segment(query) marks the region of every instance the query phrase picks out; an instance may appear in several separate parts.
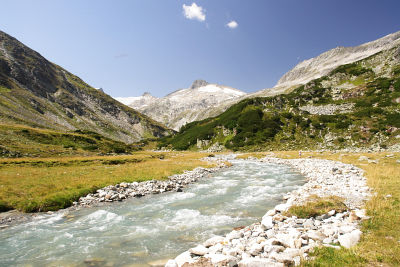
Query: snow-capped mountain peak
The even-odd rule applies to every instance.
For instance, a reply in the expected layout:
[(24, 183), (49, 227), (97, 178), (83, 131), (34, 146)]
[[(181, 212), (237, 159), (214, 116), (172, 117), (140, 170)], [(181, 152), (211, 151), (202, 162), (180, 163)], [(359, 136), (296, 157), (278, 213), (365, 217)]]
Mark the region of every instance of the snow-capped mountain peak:
[(246, 93), (230, 87), (217, 84), (212, 84), (202, 80), (195, 80), (189, 88), (181, 89), (171, 93), (164, 97), (160, 98), (153, 97), (149, 94), (145, 94), (139, 97), (115, 98), (122, 103), (128, 103), (129, 106), (142, 112), (152, 118), (172, 128), (177, 130), (183, 125), (192, 121), (204, 119), (210, 116), (214, 116), (224, 110), (225, 103), (233, 101), (241, 97), (246, 95)]

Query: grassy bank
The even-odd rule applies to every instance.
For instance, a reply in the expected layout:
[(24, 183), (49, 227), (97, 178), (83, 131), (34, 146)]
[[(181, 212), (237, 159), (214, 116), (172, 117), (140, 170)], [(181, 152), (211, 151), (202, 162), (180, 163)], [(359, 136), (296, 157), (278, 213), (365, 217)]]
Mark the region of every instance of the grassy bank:
[[(334, 160), (352, 164), (365, 170), (368, 185), (377, 193), (366, 204), (367, 215), (372, 217), (368, 220), (364, 221), (361, 226), (363, 234), (362, 238), (359, 244), (351, 249), (345, 249), (337, 250), (329, 248), (325, 248), (317, 249), (313, 255), (315, 260), (303, 263), (304, 266), (400, 266), (400, 163), (395, 162), (400, 159), (400, 153), (336, 153), (326, 152), (322, 153), (312, 152), (302, 152), (302, 157), (311, 157)], [(282, 158), (299, 158), (298, 151), (293, 151), (289, 152), (274, 152), (275, 155)], [(359, 161), (359, 156), (365, 156), (372, 160), (378, 162)], [(395, 154), (392, 157), (386, 157), (391, 154)]]
[(27, 212), (54, 210), (67, 207), (80, 197), (105, 186), (122, 182), (144, 181), (154, 179), (164, 179), (171, 175), (200, 166), (210, 166), (199, 159), (208, 155), (201, 153), (173, 153), (137, 152), (130, 156), (113, 156), (46, 158), (34, 158), (0, 159), (0, 210), (15, 209)]

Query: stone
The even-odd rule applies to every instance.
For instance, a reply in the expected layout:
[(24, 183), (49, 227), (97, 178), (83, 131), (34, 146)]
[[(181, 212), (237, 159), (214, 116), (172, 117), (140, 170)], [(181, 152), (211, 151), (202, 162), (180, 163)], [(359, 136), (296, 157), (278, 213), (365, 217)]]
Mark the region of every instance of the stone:
[(222, 243), (224, 241), (224, 237), (220, 236), (215, 236), (205, 241), (203, 244), (206, 248), (216, 245), (218, 243)]
[(204, 256), (209, 259), (214, 266), (223, 266), (232, 267), (236, 265), (237, 265), (238, 260), (234, 257), (229, 255), (217, 254), (213, 254), (211, 253)]
[(284, 221), (286, 217), (284, 217), (284, 216), (280, 214), (275, 214), (277, 215), (273, 216), (273, 220), (276, 221), (280, 222)]
[(267, 230), (273, 228), (274, 223), (273, 222), (273, 218), (270, 216), (265, 216), (262, 218), (261, 225), (263, 226), (264, 230)]
[(189, 252), (195, 255), (202, 256), (203, 256), (208, 253), (208, 249), (204, 246), (203, 245), (199, 245), (193, 248), (189, 249)]
[(361, 161), (367, 161), (370, 159), (366, 156), (360, 156), (358, 160)]
[(292, 258), (290, 254), (284, 252), (280, 253), (273, 252), (270, 254), (270, 258), (274, 259), (279, 262), (284, 264), (285, 266), (289, 266), (294, 264), (293, 257)]
[(165, 267), (178, 267), (178, 265), (176, 261), (171, 259), (170, 260), (169, 259), (165, 265)]
[(326, 236), (320, 232), (318, 231), (309, 231), (307, 234), (307, 236), (311, 239), (315, 240), (316, 241), (321, 241), (326, 238)]
[(279, 263), (275, 262), (270, 259), (262, 258), (245, 258), (247, 259), (242, 259), (238, 264), (239, 267), (283, 267), (284, 265), (283, 263)]
[(234, 231), (230, 232), (229, 235), (228, 233), (226, 237), (230, 242), (233, 239), (237, 239), (243, 237), (243, 233), (242, 233), (238, 231)]
[(178, 266), (179, 267), (183, 266), (186, 263), (194, 263), (195, 261), (191, 256), (190, 252), (188, 251), (186, 251), (182, 253), (175, 258), (175, 261)]
[(276, 210), (274, 209), (269, 210), (265, 215), (268, 216), (274, 216), (276, 214)]
[(362, 219), (356, 215), (355, 211), (351, 211), (351, 212), (348, 219), (349, 222), (353, 222)]
[(282, 204), (280, 204), (276, 206), (275, 205), (275, 210), (280, 212), (284, 212), (288, 210), (290, 206), (286, 203)]
[(258, 255), (263, 251), (263, 247), (265, 247), (261, 244), (254, 244), (250, 247), (249, 252), (252, 256), (256, 256)]
[(359, 241), (361, 237), (362, 232), (360, 230), (356, 229), (350, 233), (347, 233), (343, 235), (339, 236), (338, 240), (339, 240), (340, 245), (346, 248), (350, 248), (357, 244)]

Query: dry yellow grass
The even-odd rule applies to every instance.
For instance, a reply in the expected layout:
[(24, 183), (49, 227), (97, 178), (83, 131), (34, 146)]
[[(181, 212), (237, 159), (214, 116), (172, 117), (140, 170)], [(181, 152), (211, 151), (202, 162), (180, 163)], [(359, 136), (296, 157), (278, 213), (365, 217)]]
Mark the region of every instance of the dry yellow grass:
[[(129, 156), (95, 157), (79, 157), (34, 159), (30, 158), (20, 159), (6, 159), (0, 160), (0, 206), (15, 208), (25, 211), (53, 210), (70, 206), (72, 201), (88, 193), (105, 186), (122, 182), (129, 182), (156, 179), (164, 179), (170, 175), (192, 169), (198, 166), (208, 167), (211, 165), (199, 159), (207, 155), (202, 153), (173, 152), (167, 153), (139, 152)], [(164, 158), (160, 159), (161, 154)]]

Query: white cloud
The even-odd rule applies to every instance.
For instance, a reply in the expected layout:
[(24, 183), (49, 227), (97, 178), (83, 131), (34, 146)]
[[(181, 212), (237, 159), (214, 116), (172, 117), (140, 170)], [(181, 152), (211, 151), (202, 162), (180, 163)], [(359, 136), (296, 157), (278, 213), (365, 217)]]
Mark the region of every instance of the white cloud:
[(184, 16), (188, 19), (196, 19), (200, 21), (205, 21), (206, 17), (205, 12), (202, 7), (193, 2), (191, 6), (183, 4), (183, 10)]
[(232, 29), (234, 29), (238, 27), (238, 23), (235, 21), (233, 20), (231, 21), (225, 25)]

